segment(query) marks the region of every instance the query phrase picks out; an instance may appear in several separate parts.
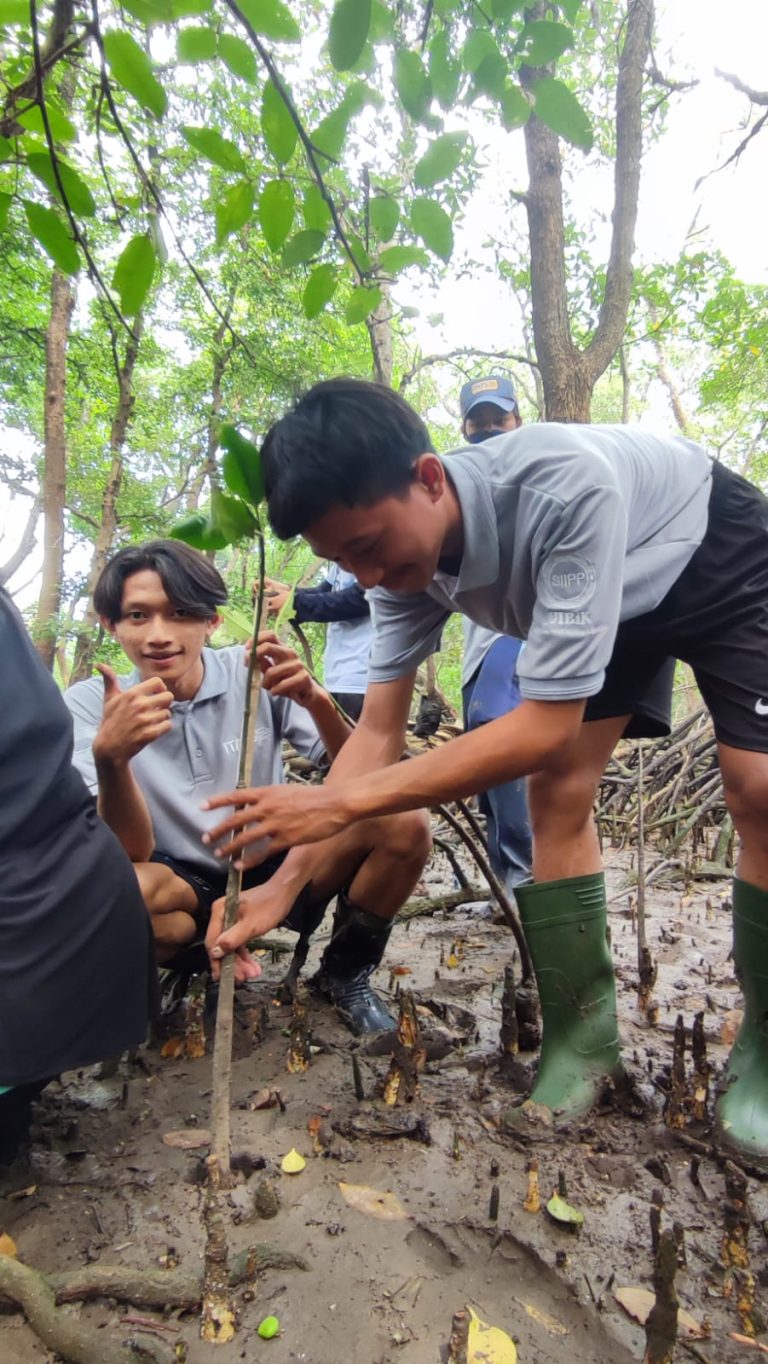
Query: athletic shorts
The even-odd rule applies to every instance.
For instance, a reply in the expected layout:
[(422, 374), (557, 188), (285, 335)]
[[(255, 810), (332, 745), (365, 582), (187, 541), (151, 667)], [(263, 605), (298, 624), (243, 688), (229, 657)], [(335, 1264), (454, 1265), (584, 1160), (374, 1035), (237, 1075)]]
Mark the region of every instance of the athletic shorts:
[[(180, 860), (160, 851), (155, 851), (149, 860), (168, 866), (174, 873), (191, 886), (197, 897), (197, 909), (192, 913), (200, 938), (205, 936), (210, 918), (213, 902), (224, 895), (226, 890), (227, 873), (218, 874), (207, 867)], [(322, 918), (327, 902), (313, 899), (310, 882), (300, 893), (282, 925), (299, 933), (307, 927), (310, 909), (318, 909), (317, 924)], [(258, 866), (247, 870), (243, 874), (243, 890), (264, 884), (278, 870), (287, 854), (281, 852)]]
[(588, 701), (584, 718), (589, 721), (628, 714), (634, 716), (624, 733), (631, 738), (669, 734), (674, 659), (690, 664), (706, 705), (712, 716), (717, 740), (738, 749), (768, 753), (768, 500), (754, 485), (715, 462), (705, 537), (676, 582), (656, 609), (620, 625), (602, 691)]

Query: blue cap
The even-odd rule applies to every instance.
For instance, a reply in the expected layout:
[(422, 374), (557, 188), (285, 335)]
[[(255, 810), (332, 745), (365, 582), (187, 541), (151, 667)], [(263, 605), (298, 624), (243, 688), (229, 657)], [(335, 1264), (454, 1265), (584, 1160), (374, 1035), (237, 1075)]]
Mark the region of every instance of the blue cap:
[(515, 387), (510, 379), (499, 375), (492, 375), (472, 380), (463, 385), (460, 394), (460, 410), (463, 421), (472, 409), (483, 403), (490, 403), (506, 412), (518, 412)]

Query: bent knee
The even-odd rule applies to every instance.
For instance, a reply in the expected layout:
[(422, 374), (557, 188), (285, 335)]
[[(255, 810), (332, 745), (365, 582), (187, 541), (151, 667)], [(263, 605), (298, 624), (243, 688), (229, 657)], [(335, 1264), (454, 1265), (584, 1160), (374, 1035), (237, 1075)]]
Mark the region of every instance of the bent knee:
[(386, 846), (391, 853), (399, 858), (423, 865), (426, 861), (432, 848), (432, 840), (429, 813), (425, 810), (416, 810), (376, 819), (376, 839), (378, 846)]
[(599, 783), (590, 771), (578, 771), (560, 774), (540, 770), (528, 778), (528, 800), (531, 824), (535, 836), (544, 827), (551, 827), (555, 823), (561, 828), (578, 831), (591, 821), (593, 809)]
[(763, 771), (749, 770), (739, 774), (730, 773), (724, 781), (724, 791), (727, 807), (736, 826), (747, 823), (762, 823), (768, 820), (768, 767), (764, 775)]
[(197, 898), (191, 886), (163, 863), (149, 862), (133, 864), (145, 906), (150, 917), (166, 915), (175, 910), (194, 911), (197, 902)]

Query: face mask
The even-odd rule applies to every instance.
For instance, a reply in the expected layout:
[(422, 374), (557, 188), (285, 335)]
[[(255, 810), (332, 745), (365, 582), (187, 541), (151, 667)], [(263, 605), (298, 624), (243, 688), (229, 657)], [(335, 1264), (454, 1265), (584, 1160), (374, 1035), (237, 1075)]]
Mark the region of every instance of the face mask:
[(500, 429), (495, 429), (491, 429), (475, 432), (466, 437), (468, 443), (474, 445), (482, 443), (486, 440), (503, 433)]

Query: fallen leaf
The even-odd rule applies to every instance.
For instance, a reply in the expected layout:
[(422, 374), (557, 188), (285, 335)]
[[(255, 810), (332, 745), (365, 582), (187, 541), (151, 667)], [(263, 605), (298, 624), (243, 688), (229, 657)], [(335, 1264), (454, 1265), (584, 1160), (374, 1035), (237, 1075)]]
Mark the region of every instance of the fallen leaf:
[(383, 1192), (365, 1185), (358, 1185), (339, 1182), (339, 1188), (346, 1202), (358, 1211), (385, 1221), (394, 1220), (407, 1220), (409, 1216), (394, 1193), (389, 1191)]
[(317, 1114), (311, 1116), (308, 1120), (307, 1125), (308, 1131), (312, 1139), (314, 1152), (318, 1155), (323, 1153), (327, 1146), (328, 1142), (324, 1116)]
[(211, 1139), (210, 1130), (203, 1128), (171, 1130), (165, 1133), (162, 1138), (164, 1144), (174, 1149), (191, 1150), (209, 1146)]
[(258, 1336), (263, 1339), (268, 1340), (277, 1336), (280, 1331), (279, 1319), (276, 1316), (272, 1315), (264, 1318), (260, 1323), (257, 1329)]
[(25, 1188), (9, 1193), (6, 1196), (9, 1201), (17, 1201), (34, 1195), (37, 1191), (37, 1184), (33, 1184)]
[(723, 1045), (728, 1047), (732, 1046), (741, 1025), (742, 1017), (742, 1011), (737, 1009), (727, 1011), (721, 1019), (720, 1030), (720, 1040)]
[(262, 1088), (251, 1097), (248, 1102), (248, 1109), (255, 1111), (275, 1107), (277, 1104), (277, 1098), (274, 1090), (269, 1088)]
[(0, 1255), (12, 1258), (17, 1257), (17, 1248), (15, 1243), (8, 1233), (4, 1233), (0, 1235)]
[(161, 1057), (168, 1059), (176, 1059), (184, 1053), (185, 1043), (183, 1037), (170, 1037), (163, 1045), (161, 1049)]
[(468, 1305), (467, 1310), (470, 1316), (470, 1323), (468, 1335), (467, 1364), (516, 1364), (517, 1354), (515, 1344), (503, 1330), (483, 1322)]
[(738, 1333), (730, 1332), (727, 1337), (741, 1345), (768, 1355), (768, 1347), (752, 1338)]
[(557, 1194), (553, 1194), (546, 1206), (547, 1211), (552, 1218), (561, 1223), (576, 1226), (582, 1225), (584, 1221), (584, 1214), (573, 1207)]
[(391, 968), (390, 974), (401, 977), (410, 975), (412, 972), (411, 968), (402, 965)]
[(284, 1173), (292, 1175), (298, 1174), (305, 1169), (306, 1161), (294, 1147), (283, 1158), (281, 1164), (281, 1168)]
[(445, 963), (446, 967), (450, 969), (456, 969), (459, 965), (459, 959), (455, 952), (451, 952), (446, 958)]
[[(625, 1311), (643, 1326), (655, 1302), (655, 1293), (639, 1287), (625, 1286), (614, 1289), (614, 1298)], [(688, 1339), (706, 1339), (708, 1333), (701, 1323), (683, 1308), (678, 1309), (678, 1328)]]
[(569, 1329), (548, 1313), (538, 1308), (531, 1304), (521, 1302), (521, 1304), (528, 1315), (534, 1320), (544, 1327), (550, 1334), (558, 1336), (564, 1336), (569, 1334)]

